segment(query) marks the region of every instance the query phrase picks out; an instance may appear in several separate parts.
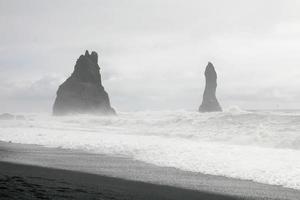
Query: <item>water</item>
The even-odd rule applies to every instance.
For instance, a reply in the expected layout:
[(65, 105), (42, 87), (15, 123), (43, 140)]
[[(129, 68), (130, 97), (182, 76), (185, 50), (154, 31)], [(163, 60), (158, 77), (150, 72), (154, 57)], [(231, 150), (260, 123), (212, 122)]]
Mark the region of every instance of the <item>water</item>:
[(26, 120), (0, 120), (0, 140), (18, 143), (43, 145), (49, 147), (56, 147), (72, 149), (78, 149), (94, 153), (122, 156), (161, 166), (174, 167), (183, 170), (250, 180), (268, 184), (281, 185), (291, 188), (300, 189), (300, 111), (244, 111), (237, 108), (232, 108), (223, 112), (215, 113), (201, 113), (186, 111), (142, 112), (120, 113), (116, 116), (107, 117), (83, 115), (60, 117), (53, 117), (49, 115), (25, 115)]

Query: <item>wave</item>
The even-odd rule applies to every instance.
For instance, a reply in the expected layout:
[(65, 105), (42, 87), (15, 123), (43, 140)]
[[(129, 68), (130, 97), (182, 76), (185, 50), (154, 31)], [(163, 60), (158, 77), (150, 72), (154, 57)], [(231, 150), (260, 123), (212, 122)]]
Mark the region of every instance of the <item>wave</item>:
[(58, 117), (54, 117), (47, 115), (28, 115), (25, 120), (0, 121), (0, 140), (29, 144), (37, 144), (52, 147), (57, 147), (73, 149), (79, 149), (95, 153), (124, 156), (160, 166), (174, 167), (184, 170), (251, 180), (265, 183), (282, 185), (288, 187), (300, 189), (300, 117), (299, 112), (285, 111), (246, 111), (233, 106), (223, 112), (211, 113), (201, 113), (189, 111), (137, 112), (123, 112), (118, 115), (109, 117), (85, 115)]

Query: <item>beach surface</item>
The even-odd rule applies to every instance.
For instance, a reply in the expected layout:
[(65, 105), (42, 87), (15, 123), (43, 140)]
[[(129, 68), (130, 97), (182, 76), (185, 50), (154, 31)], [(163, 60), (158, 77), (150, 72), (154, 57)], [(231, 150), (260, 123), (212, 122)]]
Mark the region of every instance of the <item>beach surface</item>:
[(160, 167), (133, 160), (127, 158), (97, 154), (93, 154), (80, 151), (69, 150), (57, 148), (48, 148), (35, 145), (28, 145), (0, 142), (0, 169), (1, 199), (18, 199), (22, 196), (23, 199), (296, 199), (300, 199), (300, 191), (282, 187), (223, 177), (183, 171), (174, 168)]

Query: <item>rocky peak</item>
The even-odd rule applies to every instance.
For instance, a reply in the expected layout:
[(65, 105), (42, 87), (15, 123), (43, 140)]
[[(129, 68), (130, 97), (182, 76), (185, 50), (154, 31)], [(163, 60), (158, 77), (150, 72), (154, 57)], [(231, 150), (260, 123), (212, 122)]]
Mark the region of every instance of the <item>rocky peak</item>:
[(85, 113), (90, 112), (97, 113), (110, 114), (115, 113), (114, 109), (110, 105), (109, 97), (102, 85), (100, 70), (98, 63), (98, 54), (93, 51), (90, 55), (88, 50), (86, 50), (84, 55), (81, 55), (77, 60), (72, 74), (59, 88), (57, 92), (57, 96), (53, 108), (53, 113), (58, 115), (62, 114), (73, 113)]
[(201, 105), (199, 109), (200, 112), (205, 112), (222, 111), (221, 107), (216, 97), (217, 79), (217, 74), (213, 65), (211, 62), (208, 62), (208, 63), (205, 70), (205, 75), (206, 83), (204, 92), (203, 96), (203, 100)]

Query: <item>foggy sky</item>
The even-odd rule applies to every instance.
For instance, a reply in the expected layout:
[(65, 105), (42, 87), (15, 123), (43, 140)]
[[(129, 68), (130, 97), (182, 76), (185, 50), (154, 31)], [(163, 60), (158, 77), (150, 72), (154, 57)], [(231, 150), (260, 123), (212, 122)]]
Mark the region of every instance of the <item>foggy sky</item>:
[(204, 86), (204, 70), (208, 60), (214, 64), (218, 75), (217, 97), (223, 107), (239, 106), (244, 109), (273, 109), (300, 108), (300, 2), (296, 0), (253, 0), (249, 1), (233, 0), (182, 1), (176, 0), (136, 0), (126, 1), (122, 0), (68, 1), (26, 1), (0, 0), (0, 112), (28, 112), (51, 111), (57, 88), (72, 72), (77, 58), (87, 49), (97, 51), (99, 55), (99, 62), (104, 86), (110, 97), (112, 105), (118, 110), (159, 110), (182, 109), (196, 110), (201, 103)]

